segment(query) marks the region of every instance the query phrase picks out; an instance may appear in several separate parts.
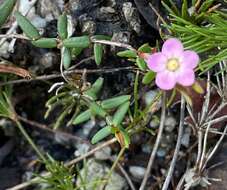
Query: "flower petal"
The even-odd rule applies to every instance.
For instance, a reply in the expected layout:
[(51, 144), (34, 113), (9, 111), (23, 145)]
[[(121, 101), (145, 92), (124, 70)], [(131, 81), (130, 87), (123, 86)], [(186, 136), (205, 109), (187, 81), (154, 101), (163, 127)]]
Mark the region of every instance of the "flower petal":
[(182, 66), (184, 66), (184, 67), (193, 69), (198, 65), (199, 61), (199, 57), (197, 53), (193, 51), (189, 50), (185, 51), (182, 54)]
[(175, 38), (171, 38), (164, 42), (164, 43), (162, 47), (162, 53), (163, 53), (169, 58), (178, 58), (182, 53), (184, 49), (183, 45), (180, 40), (179, 40)]
[(176, 81), (175, 74), (176, 73), (167, 71), (163, 71), (158, 73), (157, 73), (156, 77), (156, 81), (155, 81), (157, 86), (162, 89), (164, 90), (168, 90), (173, 89), (176, 84)]
[(191, 86), (195, 81), (195, 74), (193, 70), (191, 69), (183, 69), (178, 73), (177, 78), (177, 83), (181, 84), (183, 86)]
[(166, 56), (159, 52), (157, 53), (155, 53), (149, 56), (147, 60), (148, 65), (149, 69), (155, 72), (159, 72), (165, 69), (165, 66), (167, 62), (167, 60)]

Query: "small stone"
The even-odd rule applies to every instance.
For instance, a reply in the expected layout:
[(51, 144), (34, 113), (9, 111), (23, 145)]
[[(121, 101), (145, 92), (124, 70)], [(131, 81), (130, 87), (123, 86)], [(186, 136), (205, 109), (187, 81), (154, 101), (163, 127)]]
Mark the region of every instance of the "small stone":
[(96, 23), (93, 21), (90, 20), (83, 22), (82, 27), (82, 31), (81, 29), (82, 33), (93, 34), (95, 33), (96, 29)]
[(88, 144), (83, 143), (80, 143), (76, 144), (76, 147), (77, 149), (74, 153), (75, 156), (78, 157), (88, 152), (88, 151), (90, 147)]
[(57, 58), (56, 59), (56, 55), (52, 52), (48, 52), (44, 54), (43, 54), (39, 61), (40, 64), (46, 69), (46, 68), (50, 68), (53, 67), (53, 64)]
[(54, 136), (55, 141), (60, 144), (65, 145), (69, 144), (69, 140), (67, 136), (57, 131), (56, 132)]
[(168, 132), (172, 132), (175, 128), (177, 123), (176, 122), (175, 118), (174, 118), (171, 116), (167, 116), (165, 120), (165, 124), (164, 122), (165, 127), (165, 131)]
[(191, 130), (188, 126), (185, 130), (181, 140), (181, 144), (187, 148), (189, 147), (190, 143)]
[(108, 160), (110, 158), (111, 154), (111, 148), (109, 147), (104, 147), (104, 148), (98, 151), (96, 151), (94, 155), (96, 159), (101, 160)]
[(82, 126), (83, 134), (86, 138), (90, 133), (92, 129), (95, 125), (95, 121), (93, 120), (91, 120), (87, 122)]
[[(117, 32), (113, 34), (111, 41), (125, 43), (125, 44), (129, 44), (130, 40), (130, 33), (128, 32)], [(113, 46), (112, 45), (111, 50), (113, 53), (116, 51), (116, 48)]]
[(130, 172), (132, 176), (138, 179), (143, 179), (146, 169), (144, 167), (138, 166), (130, 166), (129, 168), (129, 172)]
[[(108, 181), (107, 185), (104, 187), (105, 184), (101, 182), (99, 183), (96, 182), (102, 180), (103, 180), (104, 176), (105, 178), (106, 176), (110, 170), (110, 168), (105, 165), (105, 164), (97, 162), (93, 159), (91, 159), (87, 161), (86, 166), (79, 171), (79, 172), (81, 176), (77, 181), (76, 183), (79, 188), (82, 184), (86, 190), (94, 190), (94, 184), (95, 186), (95, 190), (127, 190), (128, 188), (128, 186), (124, 178), (114, 171), (112, 173), (109, 180)], [(83, 181), (81, 181), (81, 178), (83, 179)]]
[(129, 22), (129, 23), (131, 27), (136, 33), (140, 33), (141, 29), (141, 24), (140, 24), (141, 22), (139, 16), (139, 15), (136, 8), (135, 8), (131, 2), (126, 2), (124, 3), (123, 4), (123, 8), (122, 8), (126, 21)]
[(146, 153), (150, 154), (152, 150), (152, 148), (150, 144), (145, 144), (142, 146), (142, 150), (145, 154)]
[[(158, 94), (159, 92), (156, 90), (153, 90), (146, 92), (144, 96), (144, 100), (146, 105), (149, 106), (154, 100)], [(161, 103), (160, 104), (161, 106)]]
[(64, 6), (64, 1), (62, 0), (54, 0), (56, 1), (48, 0), (49, 1), (45, 0), (39, 0), (37, 3), (38, 11), (43, 18), (45, 18), (45, 20), (49, 22), (50, 21), (57, 19), (60, 15), (62, 10), (63, 10)]
[(167, 152), (166, 151), (165, 149), (161, 148), (159, 148), (157, 152), (157, 156), (160, 157), (165, 157)]
[(110, 7), (101, 7), (100, 10), (101, 13), (104, 14), (114, 14), (116, 12), (114, 8)]
[(46, 27), (46, 22), (47, 24), (46, 20), (37, 15), (34, 15), (31, 19), (31, 21), (34, 26), (39, 29), (41, 28), (41, 29), (45, 27)]
[(46, 25), (46, 21), (45, 19), (40, 17), (40, 16), (36, 14), (36, 11), (34, 7), (29, 11), (29, 12), (27, 16), (27, 17), (36, 28), (41, 29), (45, 27)]

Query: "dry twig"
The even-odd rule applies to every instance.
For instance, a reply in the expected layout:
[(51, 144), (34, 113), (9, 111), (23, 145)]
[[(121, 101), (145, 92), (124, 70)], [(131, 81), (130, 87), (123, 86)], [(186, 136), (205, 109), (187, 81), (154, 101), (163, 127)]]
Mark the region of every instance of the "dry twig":
[(142, 182), (140, 187), (139, 190), (144, 190), (149, 176), (151, 171), (152, 166), (156, 155), (156, 153), (158, 149), (158, 147), (160, 143), (164, 127), (165, 116), (166, 110), (166, 94), (164, 91), (162, 98), (162, 111), (160, 120), (160, 124), (158, 133), (153, 149), (151, 154), (150, 157), (146, 171)]
[(167, 176), (163, 185), (162, 190), (167, 190), (173, 174), (176, 163), (180, 149), (182, 136), (183, 134), (184, 117), (185, 107), (185, 101), (182, 95), (181, 97), (181, 102), (180, 119), (179, 130), (178, 135), (177, 142), (173, 157), (170, 165), (169, 170), (167, 174)]

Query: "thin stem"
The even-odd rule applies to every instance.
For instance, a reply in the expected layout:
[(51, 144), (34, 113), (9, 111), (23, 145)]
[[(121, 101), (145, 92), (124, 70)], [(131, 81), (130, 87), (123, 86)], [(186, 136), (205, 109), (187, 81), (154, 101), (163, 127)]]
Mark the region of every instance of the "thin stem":
[(0, 34), (0, 38), (15, 38), (19, 39), (30, 40), (29, 38), (23, 35), (19, 34)]
[(203, 133), (201, 129), (202, 128), (198, 128), (198, 149), (196, 162), (195, 166), (196, 165), (197, 168), (199, 165), (202, 152), (202, 147)]
[(46, 160), (44, 156), (39, 149), (35, 144), (28, 134), (27, 133), (19, 121), (16, 121), (17, 126), (23, 135), (32, 147), (43, 162), (47, 161)]
[(207, 141), (208, 135), (209, 130), (211, 126), (211, 124), (209, 123), (206, 129), (203, 141), (203, 149), (200, 160), (199, 169), (198, 167), (199, 171), (201, 171), (205, 158), (206, 154)]
[(124, 154), (125, 150), (124, 146), (120, 151), (118, 155), (111, 168), (109, 172), (108, 171), (107, 179), (105, 183), (105, 186), (107, 184), (111, 176), (113, 171), (117, 165), (119, 160), (120, 160), (121, 156)]
[(225, 136), (227, 129), (227, 125), (226, 125), (222, 135), (218, 141), (213, 149), (207, 158), (202, 169), (203, 170), (208, 162), (210, 160), (217, 150), (219, 146), (223, 140)]
[(129, 176), (125, 170), (121, 165), (121, 164), (118, 163), (117, 166), (121, 171), (122, 175), (123, 174), (127, 181), (131, 189), (132, 190), (136, 190), (136, 189), (132, 181)]
[(181, 145), (181, 141), (183, 134), (184, 119), (185, 105), (185, 100), (182, 95), (181, 98), (181, 106), (180, 117), (180, 121), (178, 135), (176, 146), (172, 160), (170, 165), (169, 170), (167, 174), (167, 176), (165, 180), (164, 184), (162, 188), (162, 190), (167, 190), (169, 186), (174, 170), (178, 156), (180, 149)]
[[(58, 74), (54, 74), (38, 76), (33, 78), (29, 80), (25, 79), (14, 80), (0, 83), (0, 86), (2, 86), (10, 84), (15, 84), (26, 83), (34, 81), (44, 80), (48, 80), (62, 77), (62, 76), (59, 72)], [(138, 70), (134, 67), (129, 66), (129, 67), (112, 68), (108, 69), (96, 69), (86, 70), (87, 75), (88, 74), (99, 73), (111, 73), (123, 71), (136, 70)], [(64, 71), (64, 75), (68, 75), (80, 73), (81, 75), (84, 71), (84, 69), (74, 69), (76, 70)]]
[(152, 166), (156, 155), (157, 149), (158, 151), (158, 147), (160, 143), (164, 127), (164, 124), (166, 112), (166, 92), (163, 92), (162, 101), (162, 111), (160, 121), (161, 119), (160, 124), (158, 134), (151, 154), (150, 157), (147, 168), (145, 172), (145, 174), (143, 180), (139, 189), (140, 190), (144, 190), (149, 176), (151, 171)]
[(91, 39), (92, 42), (95, 43), (105, 44), (108, 45), (120, 47), (124, 48), (137, 52), (137, 50), (130, 45), (128, 44), (123, 44), (125, 43), (111, 41), (105, 40), (101, 40)]

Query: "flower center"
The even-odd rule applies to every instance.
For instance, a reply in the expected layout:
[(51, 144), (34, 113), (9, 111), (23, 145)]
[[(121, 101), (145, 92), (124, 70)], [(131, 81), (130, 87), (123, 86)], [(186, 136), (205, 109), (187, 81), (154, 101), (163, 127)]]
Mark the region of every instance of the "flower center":
[(173, 72), (177, 70), (180, 66), (178, 59), (174, 59), (176, 58), (172, 59), (169, 59), (166, 66), (168, 70)]

